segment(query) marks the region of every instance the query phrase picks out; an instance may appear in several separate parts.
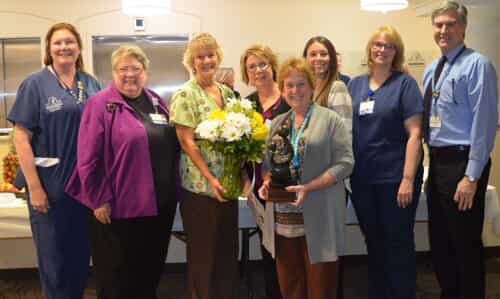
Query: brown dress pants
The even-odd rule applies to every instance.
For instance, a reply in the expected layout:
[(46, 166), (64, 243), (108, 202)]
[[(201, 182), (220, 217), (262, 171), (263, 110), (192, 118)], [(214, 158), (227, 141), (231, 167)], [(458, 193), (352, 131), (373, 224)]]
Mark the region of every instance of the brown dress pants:
[(184, 229), (187, 238), (186, 247), (188, 286), (186, 299), (232, 299), (237, 298), (236, 292), (238, 285), (238, 200), (221, 203), (213, 198), (183, 190), (180, 206)]
[(284, 299), (335, 299), (337, 290), (337, 262), (327, 262), (311, 264), (309, 259), (306, 240), (305, 237), (288, 238), (276, 234), (275, 246), (276, 262), (279, 283), (282, 295)]

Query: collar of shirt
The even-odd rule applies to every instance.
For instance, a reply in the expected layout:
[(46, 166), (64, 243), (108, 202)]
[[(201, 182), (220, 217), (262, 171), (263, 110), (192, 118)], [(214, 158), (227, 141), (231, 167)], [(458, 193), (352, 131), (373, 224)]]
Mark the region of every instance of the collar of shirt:
[(461, 52), (462, 48), (463, 48), (466, 46), (462, 43), (454, 48), (444, 55), (447, 59), (447, 62), (445, 63), (449, 64), (453, 62)]
[[(112, 96), (107, 100), (110, 103), (114, 103), (122, 105), (128, 109), (132, 111), (134, 111), (134, 109), (123, 99), (114, 82), (112, 81), (109, 85), (108, 87), (110, 90)], [(148, 100), (153, 104), (153, 100), (151, 99), (155, 98), (159, 99), (157, 108), (164, 114), (168, 117), (169, 115), (169, 111), (168, 109), (159, 96), (151, 90), (145, 87), (143, 87), (143, 91), (144, 91)]]

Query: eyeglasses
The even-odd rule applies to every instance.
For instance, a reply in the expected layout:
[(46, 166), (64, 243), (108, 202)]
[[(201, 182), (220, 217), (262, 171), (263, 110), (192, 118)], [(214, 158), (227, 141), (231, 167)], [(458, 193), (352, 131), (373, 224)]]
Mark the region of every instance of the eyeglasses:
[(373, 48), (379, 50), (387, 49), (389, 50), (393, 50), (395, 49), (395, 45), (390, 43), (377, 42), (373, 42), (372, 45)]
[(252, 73), (255, 73), (257, 70), (257, 68), (261, 70), (262, 71), (268, 68), (269, 67), (269, 63), (265, 62), (260, 62), (259, 64), (255, 64), (249, 65), (247, 66), (247, 70)]
[(134, 75), (136, 75), (142, 72), (143, 70), (143, 68), (142, 67), (132, 66), (126, 66), (118, 68), (118, 72), (120, 75), (124, 75), (130, 72), (131, 73)]

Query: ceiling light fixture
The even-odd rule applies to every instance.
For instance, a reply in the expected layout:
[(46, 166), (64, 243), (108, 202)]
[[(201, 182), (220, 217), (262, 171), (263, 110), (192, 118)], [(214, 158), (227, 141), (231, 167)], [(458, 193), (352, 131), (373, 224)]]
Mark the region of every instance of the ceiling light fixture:
[(122, 10), (124, 14), (139, 17), (152, 16), (169, 14), (171, 10), (171, 0), (122, 0)]
[(404, 9), (408, 7), (408, 1), (406, 0), (361, 0), (360, 2), (360, 6), (362, 10), (373, 11), (379, 11), (385, 13), (388, 11), (395, 10), (399, 10)]

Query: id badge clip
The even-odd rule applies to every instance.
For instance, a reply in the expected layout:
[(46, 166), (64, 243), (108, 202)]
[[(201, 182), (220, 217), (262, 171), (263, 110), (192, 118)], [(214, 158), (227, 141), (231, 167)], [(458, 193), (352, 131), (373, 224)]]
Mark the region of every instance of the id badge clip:
[(432, 128), (441, 128), (442, 121), (439, 115), (431, 115), (429, 121), (429, 127)]
[(151, 113), (150, 116), (153, 123), (157, 125), (168, 125), (168, 121), (165, 115), (163, 114), (155, 113)]
[(375, 101), (370, 98), (369, 98), (366, 100), (361, 102), (360, 104), (359, 111), (359, 115), (366, 115), (373, 114)]

